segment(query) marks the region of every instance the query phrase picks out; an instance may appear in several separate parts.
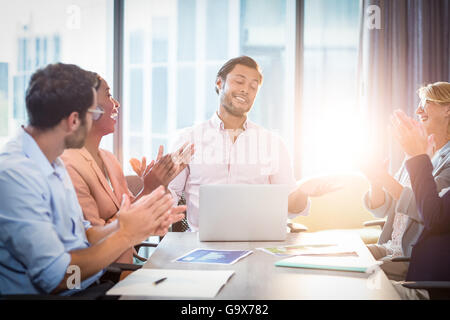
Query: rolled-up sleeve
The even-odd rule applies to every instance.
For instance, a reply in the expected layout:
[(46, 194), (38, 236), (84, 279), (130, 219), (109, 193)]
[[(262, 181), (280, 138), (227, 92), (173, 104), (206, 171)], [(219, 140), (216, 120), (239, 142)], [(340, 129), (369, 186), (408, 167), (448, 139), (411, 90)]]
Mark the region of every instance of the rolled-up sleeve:
[(63, 279), (71, 259), (70, 254), (66, 252), (64, 246), (59, 237), (52, 220), (52, 213), (49, 194), (46, 190), (47, 186), (42, 182), (22, 174), (13, 169), (0, 172), (0, 192), (3, 200), (0, 209), (0, 241), (7, 249), (11, 256), (23, 265), (30, 280), (39, 291), (48, 293), (54, 290)]

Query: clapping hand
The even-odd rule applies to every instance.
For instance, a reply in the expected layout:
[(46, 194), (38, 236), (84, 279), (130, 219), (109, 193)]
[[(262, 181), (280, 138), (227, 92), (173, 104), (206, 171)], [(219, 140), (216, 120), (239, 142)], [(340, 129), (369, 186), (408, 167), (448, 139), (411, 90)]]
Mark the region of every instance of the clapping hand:
[(413, 157), (422, 154), (428, 154), (431, 158), (435, 151), (436, 145), (434, 139), (434, 135), (427, 136), (425, 129), (421, 123), (409, 117), (401, 110), (396, 110), (391, 118), (391, 122), (394, 130), (394, 136), (400, 144), (403, 150), (404, 150), (408, 157)]
[(153, 160), (147, 167), (146, 164), (146, 159), (144, 156), (141, 161), (134, 158), (129, 161), (133, 169), (139, 177), (143, 178), (144, 182), (144, 187), (149, 191), (153, 190), (160, 185), (167, 187), (170, 182), (183, 170), (184, 170), (189, 163), (195, 151), (193, 144), (185, 143), (183, 146), (173, 153), (167, 154), (163, 156), (164, 151), (164, 147), (160, 145), (156, 161)]
[(129, 162), (131, 165), (133, 170), (137, 175), (138, 176), (142, 178), (146, 175), (147, 175), (153, 166), (155, 162), (154, 159), (147, 167), (146, 164), (146, 157), (142, 157), (142, 159), (140, 162), (139, 160), (135, 158), (131, 158), (129, 161)]

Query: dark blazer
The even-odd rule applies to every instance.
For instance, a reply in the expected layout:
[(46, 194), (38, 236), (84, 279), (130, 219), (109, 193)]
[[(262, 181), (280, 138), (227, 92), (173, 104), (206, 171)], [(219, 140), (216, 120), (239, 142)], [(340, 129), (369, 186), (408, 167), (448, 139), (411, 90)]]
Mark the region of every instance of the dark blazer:
[(428, 155), (420, 155), (410, 159), (405, 163), (410, 176), (412, 188), (414, 192), (418, 210), (422, 217), (424, 222), (424, 229), (417, 242), (412, 249), (411, 259), (407, 277), (407, 281), (450, 281), (450, 192), (447, 192), (440, 198), (432, 173), (433, 167)]

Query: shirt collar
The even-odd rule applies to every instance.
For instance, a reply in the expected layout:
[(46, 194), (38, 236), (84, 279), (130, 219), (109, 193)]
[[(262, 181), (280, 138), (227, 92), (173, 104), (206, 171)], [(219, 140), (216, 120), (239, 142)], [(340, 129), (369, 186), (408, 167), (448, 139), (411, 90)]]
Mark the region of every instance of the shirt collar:
[[(214, 128), (216, 128), (219, 130), (224, 130), (224, 124), (223, 122), (218, 115), (217, 111), (216, 110), (210, 120)], [(247, 130), (249, 123), (248, 116), (247, 118), (243, 125), (244, 131)]]
[(22, 135), (22, 139), (23, 151), (26, 157), (34, 161), (35, 163), (45, 175), (45, 176), (49, 176), (55, 173), (58, 176), (62, 176), (64, 171), (63, 168), (63, 164), (59, 157), (51, 165), (50, 163), (32, 136), (26, 132), (23, 126), (19, 135)]

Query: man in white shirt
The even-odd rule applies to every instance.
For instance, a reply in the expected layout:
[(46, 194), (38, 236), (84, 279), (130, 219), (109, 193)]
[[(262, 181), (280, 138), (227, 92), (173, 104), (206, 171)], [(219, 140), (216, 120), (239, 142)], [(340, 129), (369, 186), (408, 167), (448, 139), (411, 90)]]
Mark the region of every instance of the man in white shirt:
[(207, 184), (284, 184), (290, 186), (289, 204), (288, 208), (291, 218), (298, 214), (307, 215), (309, 210), (309, 201), (308, 196), (317, 196), (333, 189), (329, 185), (321, 183), (321, 179), (313, 179), (297, 185), (294, 177), (289, 153), (281, 138), (277, 135), (248, 120), (247, 114), (251, 109), (263, 80), (263, 76), (258, 65), (251, 57), (241, 56), (230, 60), (223, 65), (216, 77), (216, 91), (219, 97), (219, 107), (210, 120), (190, 128), (185, 129), (178, 139), (174, 146), (178, 147), (187, 142), (195, 144), (195, 153), (189, 164), (168, 186), (175, 199), (179, 199), (184, 194), (187, 206), (187, 220), (192, 231), (198, 231), (199, 189), (200, 185)]

